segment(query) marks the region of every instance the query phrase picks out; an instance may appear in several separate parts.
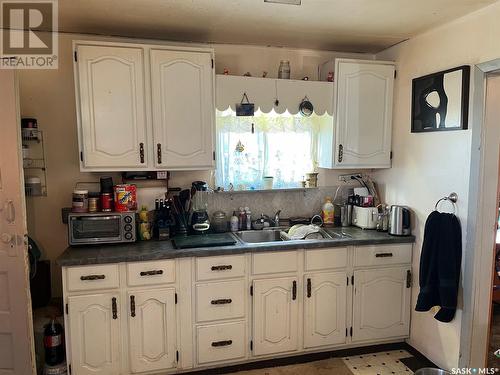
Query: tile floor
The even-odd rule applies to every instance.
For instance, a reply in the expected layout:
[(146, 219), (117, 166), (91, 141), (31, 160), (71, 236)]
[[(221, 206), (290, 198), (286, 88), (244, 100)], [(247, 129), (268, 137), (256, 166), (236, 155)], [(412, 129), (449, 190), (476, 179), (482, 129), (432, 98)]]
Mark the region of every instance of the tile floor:
[(414, 373), (410, 368), (406, 366), (405, 362), (416, 359), (411, 354), (404, 350), (390, 350), (380, 352), (328, 359), (306, 363), (245, 371), (232, 373), (229, 375), (409, 375)]
[(342, 359), (353, 375), (406, 375), (413, 374), (413, 371), (404, 363), (404, 359), (413, 358), (411, 354), (404, 350), (394, 350), (390, 351), (386, 351), (346, 357), (343, 357)]

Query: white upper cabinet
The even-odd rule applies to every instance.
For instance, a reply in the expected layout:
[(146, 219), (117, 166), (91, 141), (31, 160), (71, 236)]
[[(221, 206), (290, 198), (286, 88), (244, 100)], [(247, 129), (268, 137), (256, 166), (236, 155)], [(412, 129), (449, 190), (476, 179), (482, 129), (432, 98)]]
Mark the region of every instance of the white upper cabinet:
[(211, 52), (198, 52), (154, 49), (150, 50), (151, 65), (152, 104), (153, 112), (153, 131), (155, 155), (155, 167), (162, 169), (207, 169), (213, 167), (214, 157), (214, 140), (213, 131), (215, 119), (214, 104), (214, 74), (212, 66), (213, 56)]
[(208, 48), (191, 48), (141, 44), (77, 41), (74, 45), (75, 57), (75, 81), (79, 127), (80, 167), (82, 171), (184, 170), (209, 169), (214, 166), (214, 130), (215, 118), (213, 50)]
[(147, 127), (145, 95), (145, 78), (143, 48), (88, 45), (78, 45), (75, 52), (77, 72), (75, 76), (77, 80), (77, 99), (79, 107), (79, 128), (81, 170), (118, 170), (141, 169), (147, 168), (148, 164), (147, 143)]
[(334, 124), (331, 129), (326, 129), (322, 135), (320, 149), (320, 166), (326, 168), (389, 168), (391, 164), (391, 143), (394, 67), (393, 62), (388, 62), (341, 59), (336, 60), (334, 103)]

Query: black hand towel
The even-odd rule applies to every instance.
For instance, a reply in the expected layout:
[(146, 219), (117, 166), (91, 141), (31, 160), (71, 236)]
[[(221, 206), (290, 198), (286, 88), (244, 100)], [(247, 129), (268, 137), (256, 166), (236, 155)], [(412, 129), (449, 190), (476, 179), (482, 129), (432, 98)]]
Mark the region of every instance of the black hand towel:
[(423, 246), (420, 261), (419, 283), (420, 288), (415, 311), (428, 311), (434, 306), (442, 307), (434, 317), (441, 322), (450, 322), (454, 317), (456, 311), (462, 252), (462, 239), (460, 222), (454, 214), (444, 213), (434, 211), (428, 217), (425, 225)]

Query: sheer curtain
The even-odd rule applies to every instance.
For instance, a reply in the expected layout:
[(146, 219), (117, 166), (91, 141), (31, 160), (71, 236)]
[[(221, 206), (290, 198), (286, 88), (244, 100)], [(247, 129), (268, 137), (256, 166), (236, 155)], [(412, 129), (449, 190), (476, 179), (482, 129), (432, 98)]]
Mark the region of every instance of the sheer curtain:
[(303, 117), (299, 115), (292, 115), (287, 112), (283, 114), (256, 112), (254, 117), (239, 117), (231, 110), (217, 111), (216, 127), (217, 141), (217, 148), (216, 185), (228, 189), (231, 183), (235, 190), (241, 190), (262, 189), (264, 176), (272, 176), (274, 180), (273, 188), (282, 188), (299, 187), (306, 173), (313, 172), (317, 166), (317, 145), (319, 131), (323, 121), (333, 121), (330, 115)]

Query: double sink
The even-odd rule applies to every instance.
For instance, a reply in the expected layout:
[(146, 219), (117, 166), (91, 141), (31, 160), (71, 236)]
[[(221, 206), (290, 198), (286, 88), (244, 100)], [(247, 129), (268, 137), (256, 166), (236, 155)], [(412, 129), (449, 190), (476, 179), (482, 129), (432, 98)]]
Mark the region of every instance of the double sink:
[[(266, 228), (262, 230), (252, 230), (235, 232), (234, 234), (237, 236), (239, 240), (245, 243), (263, 243), (276, 242), (287, 241), (282, 238), (280, 231), (288, 231), (289, 227), (272, 227), (270, 228)], [(331, 229), (325, 230), (321, 228), (318, 233), (313, 240), (326, 240), (339, 239), (337, 240), (352, 238), (349, 234), (343, 233), (341, 229), (337, 229), (335, 230)], [(302, 240), (296, 240), (299, 241), (306, 241), (309, 239), (304, 239)]]

